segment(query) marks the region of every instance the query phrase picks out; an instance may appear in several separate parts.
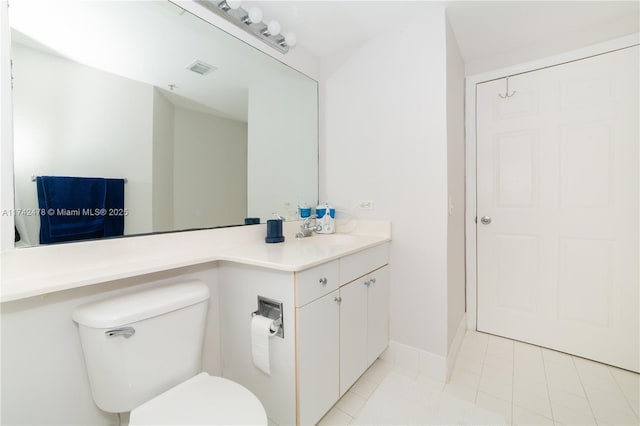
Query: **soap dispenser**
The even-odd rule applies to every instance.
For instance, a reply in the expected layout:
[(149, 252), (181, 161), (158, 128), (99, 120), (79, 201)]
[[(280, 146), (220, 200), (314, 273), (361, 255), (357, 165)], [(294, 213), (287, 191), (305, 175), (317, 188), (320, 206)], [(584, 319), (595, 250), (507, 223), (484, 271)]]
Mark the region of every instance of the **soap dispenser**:
[(322, 234), (330, 234), (335, 233), (335, 209), (327, 203), (323, 204), (325, 205), (320, 205), (316, 208), (317, 222), (321, 227), (321, 229), (315, 232)]

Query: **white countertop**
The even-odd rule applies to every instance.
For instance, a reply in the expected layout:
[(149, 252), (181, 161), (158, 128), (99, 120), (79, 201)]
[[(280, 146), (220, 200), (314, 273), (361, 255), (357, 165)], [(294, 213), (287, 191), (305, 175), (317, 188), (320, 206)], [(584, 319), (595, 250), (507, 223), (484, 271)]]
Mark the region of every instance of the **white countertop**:
[(348, 241), (342, 238), (348, 234), (330, 234), (301, 239), (291, 239), (281, 244), (254, 243), (226, 249), (221, 252), (218, 260), (224, 260), (256, 266), (285, 271), (299, 271), (345, 256), (390, 240), (391, 239), (378, 236), (354, 235), (348, 235)]
[(0, 302), (4, 302), (136, 276), (209, 262), (226, 261), (291, 272), (300, 271), (383, 243), (391, 240), (390, 222), (354, 220), (338, 224), (338, 233), (296, 239), (295, 234), (299, 229), (300, 222), (284, 222), (285, 243), (265, 244), (266, 224), (257, 225), (91, 241), (10, 250), (1, 254), (0, 271)]

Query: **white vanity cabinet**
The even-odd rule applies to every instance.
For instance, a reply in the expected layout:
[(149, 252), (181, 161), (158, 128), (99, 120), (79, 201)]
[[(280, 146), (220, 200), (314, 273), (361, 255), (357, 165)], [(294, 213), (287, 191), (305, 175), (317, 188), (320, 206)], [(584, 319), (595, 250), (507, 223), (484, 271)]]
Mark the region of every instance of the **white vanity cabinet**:
[[(271, 269), (221, 262), (219, 269), (220, 331), (222, 375), (247, 387), (261, 400), (269, 416), (276, 424), (316, 424), (386, 348), (389, 335), (389, 299), (388, 246), (387, 242), (296, 272), (275, 271)], [(284, 336), (270, 338), (269, 348), (271, 372), (269, 376), (254, 367), (251, 356), (251, 312), (255, 310), (258, 295), (283, 303)]]
[[(296, 306), (297, 328), (298, 424), (316, 424), (322, 417), (376, 359), (387, 346), (389, 335), (389, 289), (388, 266), (388, 246), (385, 244), (339, 259), (339, 287), (337, 291), (330, 285), (325, 295), (304, 305)], [(300, 273), (306, 276), (317, 276), (317, 267)], [(297, 279), (297, 295), (301, 293), (304, 280)], [(317, 284), (311, 278), (308, 283)]]

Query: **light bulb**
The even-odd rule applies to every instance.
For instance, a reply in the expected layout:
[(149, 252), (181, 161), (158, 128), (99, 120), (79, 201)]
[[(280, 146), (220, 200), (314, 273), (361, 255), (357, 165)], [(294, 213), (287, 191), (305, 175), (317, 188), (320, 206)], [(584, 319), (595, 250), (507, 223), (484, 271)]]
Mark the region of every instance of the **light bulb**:
[(279, 34), (281, 30), (281, 26), (278, 21), (273, 20), (268, 23), (267, 28), (268, 31), (270, 35), (275, 36)]
[(257, 23), (261, 22), (263, 15), (262, 11), (257, 7), (253, 7), (249, 9), (248, 14), (248, 19), (250, 23)]
[(295, 34), (293, 33), (288, 33), (284, 35), (284, 38), (286, 43), (289, 47), (293, 47), (295, 46), (297, 42), (297, 38)]
[(226, 2), (229, 7), (229, 8), (234, 10), (239, 8), (242, 2), (242, 0), (226, 0)]

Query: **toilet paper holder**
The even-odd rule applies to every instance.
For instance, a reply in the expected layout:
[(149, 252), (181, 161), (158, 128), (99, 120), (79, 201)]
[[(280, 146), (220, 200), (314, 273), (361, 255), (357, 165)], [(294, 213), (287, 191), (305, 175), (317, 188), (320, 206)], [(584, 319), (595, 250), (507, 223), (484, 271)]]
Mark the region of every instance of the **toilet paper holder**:
[(283, 316), (283, 304), (281, 302), (257, 295), (258, 310), (252, 312), (251, 316), (260, 315), (270, 319), (274, 320), (272, 331), (276, 331), (275, 337), (276, 336), (284, 338)]

